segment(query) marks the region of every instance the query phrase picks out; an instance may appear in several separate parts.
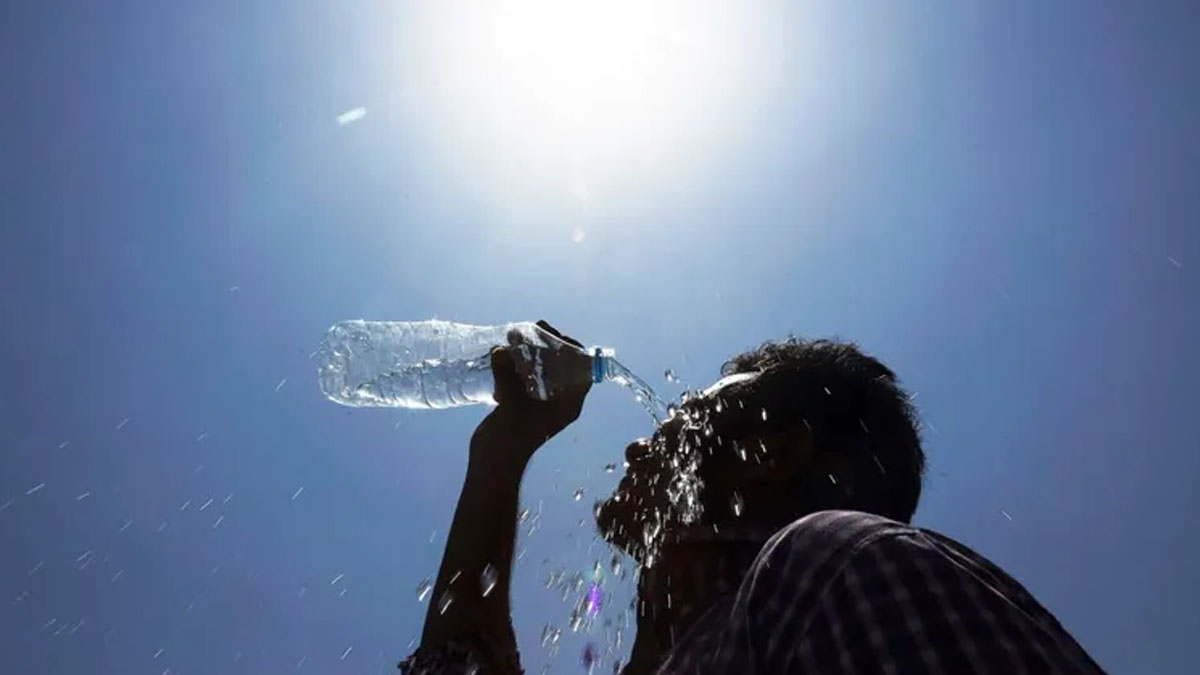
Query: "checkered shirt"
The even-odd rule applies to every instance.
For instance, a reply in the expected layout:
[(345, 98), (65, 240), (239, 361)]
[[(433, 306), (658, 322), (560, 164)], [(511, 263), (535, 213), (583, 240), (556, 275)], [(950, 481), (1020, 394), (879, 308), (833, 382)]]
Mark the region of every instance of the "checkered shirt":
[[(1104, 672), (1054, 618), (1019, 583), (983, 557), (945, 536), (865, 513), (828, 510), (801, 518), (747, 551), (746, 543), (755, 539), (745, 531), (729, 530), (689, 542), (729, 552), (706, 582), (730, 590), (700, 614), (685, 634), (669, 640), (670, 649), (657, 671), (660, 675), (720, 675), (743, 673), (815, 675), (1000, 674), (1092, 675)], [(520, 672), (515, 653), (500, 659), (490, 658), (485, 643), (478, 650), (450, 644), (444, 649), (417, 653), (400, 665), (406, 675)], [(685, 581), (674, 570), (668, 583), (656, 580), (653, 568), (645, 573), (640, 593), (653, 619), (654, 607), (662, 604), (667, 584)]]
[(928, 673), (933, 674), (1095, 674), (1103, 671), (1065, 630), (1018, 582), (976, 553), (942, 535), (860, 512), (832, 511), (809, 515), (778, 532), (765, 543), (735, 592), (710, 608), (673, 647), (658, 672), (662, 675), (709, 673), (780, 673), (844, 675)]

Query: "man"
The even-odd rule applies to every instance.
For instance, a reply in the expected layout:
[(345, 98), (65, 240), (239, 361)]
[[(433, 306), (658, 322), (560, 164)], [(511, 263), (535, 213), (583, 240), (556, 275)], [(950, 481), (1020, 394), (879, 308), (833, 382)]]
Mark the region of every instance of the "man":
[[(637, 632), (625, 675), (657, 673), (1101, 673), (1100, 668), (1045, 609), (1016, 581), (973, 551), (941, 535), (907, 525), (917, 506), (924, 464), (915, 415), (893, 372), (851, 343), (790, 339), (739, 355), (722, 368), (723, 379), (678, 410), (649, 440), (637, 440), (626, 449), (627, 471), (614, 495), (597, 506), (597, 525), (602, 536), (640, 562)], [(467, 476), (453, 522), (419, 649), (400, 666), (405, 673), (460, 673), (505, 674), (521, 672), (510, 616), (509, 589), (521, 475), (537, 448), (577, 418), (590, 385), (583, 381), (542, 402), (528, 396), (511, 349), (496, 349), (492, 356), (498, 406), (472, 435)], [(541, 322), (549, 340), (577, 344)]]

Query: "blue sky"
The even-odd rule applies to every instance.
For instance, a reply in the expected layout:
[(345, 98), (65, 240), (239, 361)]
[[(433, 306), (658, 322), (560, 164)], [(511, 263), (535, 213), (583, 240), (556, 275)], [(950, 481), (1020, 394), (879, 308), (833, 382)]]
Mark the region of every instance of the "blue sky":
[[(0, 346), (5, 374), (0, 413), (0, 671), (56, 673), (389, 672), (422, 624), (415, 586), (436, 570), (478, 408), (432, 413), (343, 409), (321, 399), (309, 355), (328, 325), (343, 318), (442, 318), (478, 323), (545, 318), (587, 343), (603, 343), (668, 395), (710, 383), (723, 359), (760, 341), (791, 334), (853, 338), (900, 373), (927, 420), (928, 481), (916, 522), (961, 539), (1022, 580), (1111, 672), (1190, 673), (1189, 643), (1200, 630), (1198, 457), (1194, 426), (1200, 337), (1197, 17), (1189, 3), (959, 3), (935, 8), (893, 3), (741, 3), (739, 11), (698, 4), (696, 21), (727, 28), (724, 60), (681, 63), (682, 96), (659, 96), (647, 115), (605, 116), (629, 102), (587, 98), (590, 135), (573, 137), (538, 116), (543, 104), (463, 46), (476, 28), (427, 3), (216, 3), (22, 3), (1, 10), (5, 123), (0, 128)], [(524, 483), (524, 501), (544, 514), (516, 571), (514, 610), (529, 673), (548, 660), (538, 638), (545, 623), (564, 627), (569, 607), (541, 583), (553, 569), (586, 570), (601, 553), (587, 525), (592, 497), (612, 484), (601, 468), (650, 422), (622, 390), (595, 390), (580, 421), (541, 452)], [(551, 670), (580, 673), (579, 650), (589, 635), (566, 638)], [(361, 106), (364, 118), (339, 126), (338, 115)]]

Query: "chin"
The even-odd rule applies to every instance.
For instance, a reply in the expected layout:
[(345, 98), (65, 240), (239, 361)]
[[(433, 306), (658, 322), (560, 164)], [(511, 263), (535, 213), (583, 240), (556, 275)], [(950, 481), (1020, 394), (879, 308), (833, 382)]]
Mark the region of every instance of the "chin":
[(647, 514), (655, 511), (654, 506), (633, 505), (628, 496), (623, 493), (619, 502), (615, 495), (597, 504), (596, 519), (597, 533), (608, 543), (633, 558), (639, 565), (645, 563), (648, 553), (646, 538), (646, 529), (649, 519)]

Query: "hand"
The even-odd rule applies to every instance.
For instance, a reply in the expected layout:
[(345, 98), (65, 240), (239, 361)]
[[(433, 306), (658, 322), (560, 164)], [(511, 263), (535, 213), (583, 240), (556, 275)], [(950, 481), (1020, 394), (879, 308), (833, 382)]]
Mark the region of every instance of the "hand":
[[(578, 418), (591, 384), (591, 361), (581, 343), (561, 333), (545, 321), (538, 321), (540, 337), (551, 349), (530, 346), (517, 334), (510, 336), (510, 346), (494, 348), (491, 354), (491, 365), (495, 382), (494, 397), (498, 406), (481, 424), (472, 440), (472, 449), (481, 444), (503, 446), (513, 459), (524, 462), (546, 441)], [(530, 392), (537, 390), (531, 384), (535, 375), (532, 364), (526, 356), (530, 348), (537, 349), (547, 380), (552, 380), (556, 388), (549, 393), (548, 400), (541, 400)]]

